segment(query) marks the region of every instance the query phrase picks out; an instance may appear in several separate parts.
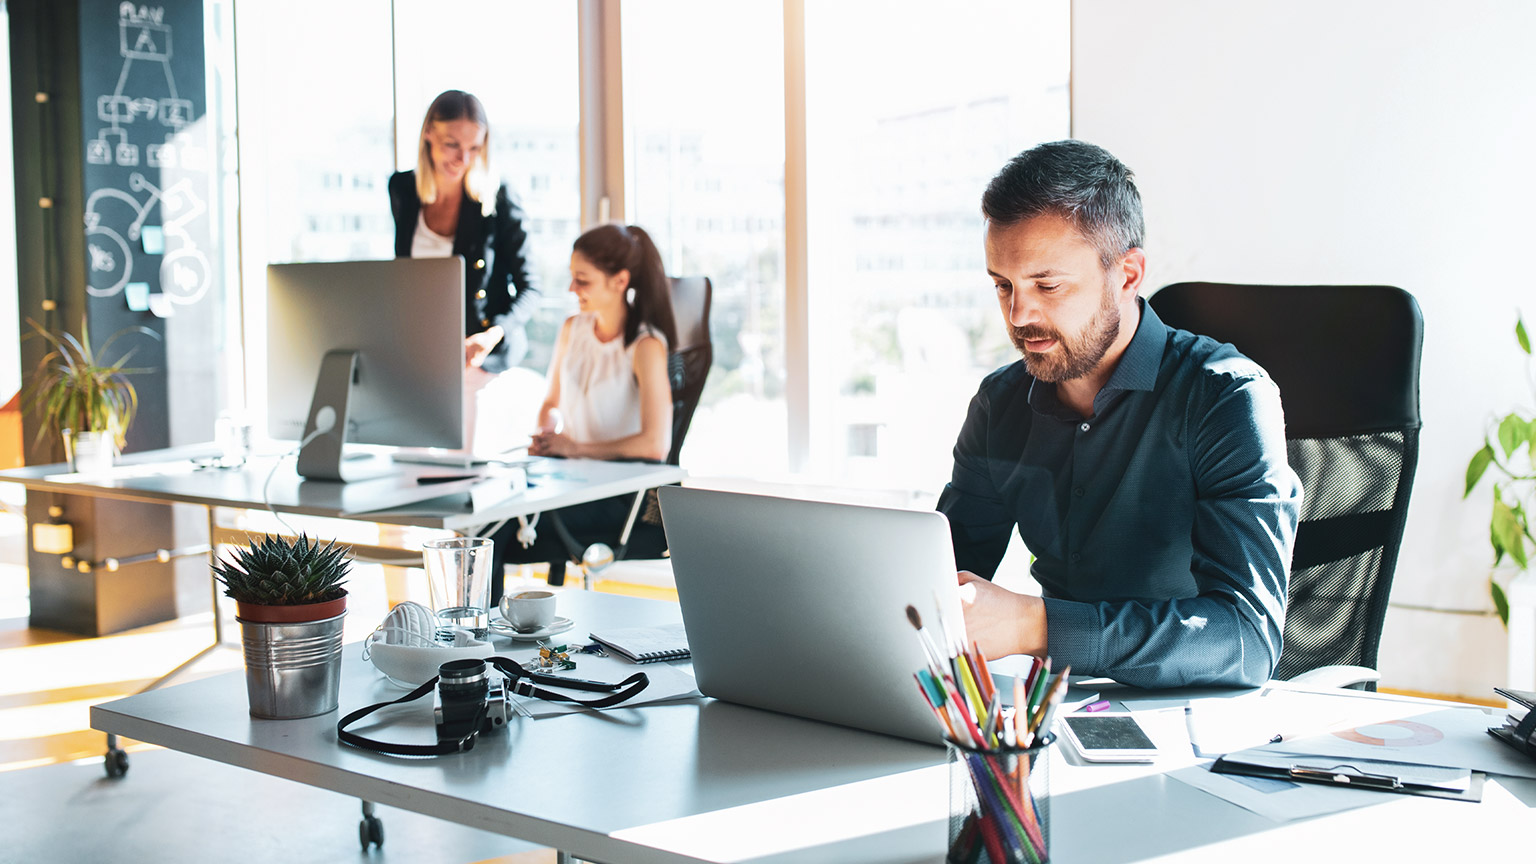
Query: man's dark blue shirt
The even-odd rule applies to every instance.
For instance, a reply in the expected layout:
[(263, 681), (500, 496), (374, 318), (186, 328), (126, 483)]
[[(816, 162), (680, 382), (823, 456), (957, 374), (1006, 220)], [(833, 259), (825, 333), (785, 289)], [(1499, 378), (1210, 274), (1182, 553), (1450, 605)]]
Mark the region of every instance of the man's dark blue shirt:
[(1045, 597), (1048, 649), (1055, 665), (1147, 688), (1195, 684), (1257, 685), (1270, 677), (1280, 656), (1289, 566), (1303, 490), (1287, 463), (1280, 395), (1263, 369), (1228, 345), (1170, 328), (1140, 299), (1141, 319), (1136, 333), (1096, 399), (1092, 418), (1082, 418), (1058, 401), (1055, 385), (1034, 380), (1022, 360), (989, 375), (978, 389), (955, 447), (954, 473), (937, 506), (950, 519), (957, 566), (991, 579), (1015, 527), (1035, 559), (1031, 570)]

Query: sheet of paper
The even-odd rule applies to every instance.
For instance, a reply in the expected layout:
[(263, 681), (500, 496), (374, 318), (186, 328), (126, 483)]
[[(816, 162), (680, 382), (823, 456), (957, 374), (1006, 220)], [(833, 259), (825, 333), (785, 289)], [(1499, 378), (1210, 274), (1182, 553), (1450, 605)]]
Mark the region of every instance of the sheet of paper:
[(1383, 793), (1376, 791), (1339, 788), (1313, 783), (1212, 773), (1207, 763), (1169, 772), (1167, 776), (1270, 819), (1280, 822), (1317, 816), (1382, 803)]
[(1536, 762), (1487, 734), (1486, 729), (1502, 720), (1504, 712), (1489, 713), (1480, 708), (1454, 708), (1354, 726), (1326, 734), (1290, 739), (1263, 749), (1277, 752), (1368, 759), (1467, 769), (1527, 778), (1536, 778)]
[(1197, 755), (1206, 758), (1268, 744), (1276, 737), (1287, 740), (1328, 733), (1369, 723), (1399, 719), (1424, 712), (1424, 704), (1362, 697), (1351, 691), (1317, 693), (1282, 690), (1272, 690), (1233, 698), (1194, 699), (1189, 702), (1188, 733)]
[(149, 310), (150, 285), (145, 282), (129, 282), (125, 287), (124, 293), (129, 310), (141, 312)]
[[(619, 682), (638, 671), (645, 672), (649, 679), (647, 688), (631, 700), (604, 710), (611, 711), (699, 696), (696, 681), (686, 664), (655, 663), (640, 665), (617, 658), (582, 654), (573, 656), (579, 666), (567, 674), (574, 677), (607, 682)], [(545, 700), (519, 697), (519, 701), (529, 716), (537, 719), (589, 710), (582, 706)], [(583, 699), (594, 699), (606, 694), (574, 690), (551, 689)], [(517, 656), (512, 652), (501, 652), (511, 656)]]
[(168, 296), (162, 293), (153, 293), (148, 296), (148, 302), (150, 311), (156, 316), (162, 318), (172, 317), (175, 313), (174, 305), (170, 300)]
[(1147, 710), (1133, 705), (1131, 712), (1140, 726), (1157, 747), (1158, 753), (1153, 763), (1162, 770), (1167, 771), (1192, 763), (1195, 759), (1190, 746), (1183, 708), (1160, 708)]
[(152, 225), (143, 225), (140, 230), (141, 241), (143, 249), (146, 254), (157, 255), (163, 254), (165, 250), (164, 233), (162, 226)]

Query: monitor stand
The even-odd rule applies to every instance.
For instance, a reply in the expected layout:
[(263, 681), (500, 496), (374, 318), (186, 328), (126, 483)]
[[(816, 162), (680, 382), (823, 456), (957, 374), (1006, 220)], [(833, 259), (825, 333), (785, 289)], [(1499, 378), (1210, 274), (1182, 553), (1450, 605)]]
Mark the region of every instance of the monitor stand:
[(297, 473), (306, 479), (340, 482), (352, 482), (373, 479), (395, 473), (388, 466), (347, 464), (344, 460), (343, 451), (348, 425), (348, 407), (356, 372), (357, 352), (349, 350), (331, 350), (323, 358), (302, 439), (304, 443), (298, 456)]

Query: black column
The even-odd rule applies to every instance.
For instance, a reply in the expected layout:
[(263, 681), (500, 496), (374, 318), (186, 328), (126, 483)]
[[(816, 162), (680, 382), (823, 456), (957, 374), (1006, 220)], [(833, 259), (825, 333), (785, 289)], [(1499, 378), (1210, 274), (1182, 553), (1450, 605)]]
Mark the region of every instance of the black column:
[[(215, 153), (207, 116), (203, 0), (163, 0), (154, 4), (91, 0), (10, 0), (20, 318), (50, 329), (79, 335), (86, 323), (94, 347), (126, 327), (145, 327), (161, 337), (126, 336), (105, 359), (116, 359), (119, 348), (134, 348), (131, 365), (148, 370), (132, 378), (139, 396), (138, 414), (126, 437), (128, 453), (171, 445), (170, 357), (191, 352), (210, 369), (217, 329), (215, 304), (200, 302), (211, 295), (222, 301), (212, 241)], [(65, 567), (61, 555), (28, 551), (32, 625), (96, 635), (175, 617), (175, 565), (143, 562), (112, 573), (98, 567)], [(172, 508), (29, 492), (28, 522), (65, 521), (73, 527), (75, 546), (68, 557), (89, 563), (176, 547)], [(55, 463), (64, 457), (57, 436), (47, 432), (38, 444), (38, 419), (30, 410), (23, 415), (27, 464)], [(46, 348), (41, 339), (22, 339), (22, 371), (27, 381)], [(219, 400), (206, 391), (200, 404), (177, 409), (206, 414), (209, 429)]]

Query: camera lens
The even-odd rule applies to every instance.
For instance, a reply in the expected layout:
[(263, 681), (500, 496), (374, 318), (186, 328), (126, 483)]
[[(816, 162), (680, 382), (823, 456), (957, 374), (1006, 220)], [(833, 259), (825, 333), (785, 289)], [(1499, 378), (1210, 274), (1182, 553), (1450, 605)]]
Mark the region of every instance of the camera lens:
[(440, 683), (446, 685), (468, 685), (484, 679), (486, 674), (486, 665), (483, 661), (475, 659), (461, 659), (446, 662), (440, 665), (439, 670)]

